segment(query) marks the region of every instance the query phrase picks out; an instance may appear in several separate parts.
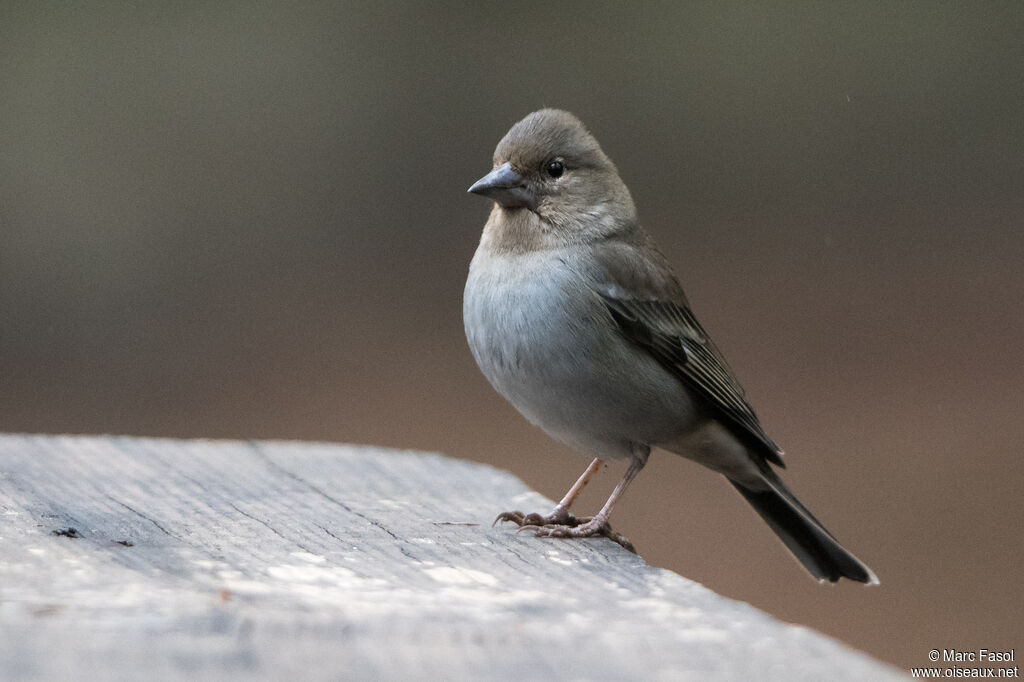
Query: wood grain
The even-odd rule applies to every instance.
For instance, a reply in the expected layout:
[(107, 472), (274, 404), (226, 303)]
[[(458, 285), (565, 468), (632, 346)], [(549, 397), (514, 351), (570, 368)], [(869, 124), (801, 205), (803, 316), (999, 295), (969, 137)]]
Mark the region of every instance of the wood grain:
[(489, 524), (499, 510), (545, 511), (552, 505), (505, 471), (432, 454), (314, 443), (160, 440), (135, 438), (1, 435), (0, 448), (0, 680), (268, 679), (325, 680), (372, 679), (536, 680), (553, 679), (897, 679), (897, 672), (816, 632), (781, 623), (747, 605), (728, 600), (671, 572), (654, 568), (605, 539), (581, 541), (542, 540)]

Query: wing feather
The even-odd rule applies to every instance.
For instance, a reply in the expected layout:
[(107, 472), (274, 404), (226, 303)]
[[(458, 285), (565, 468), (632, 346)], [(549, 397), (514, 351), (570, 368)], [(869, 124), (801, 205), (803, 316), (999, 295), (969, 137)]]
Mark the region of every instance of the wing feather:
[(726, 418), (729, 423), (763, 446), (762, 452), (768, 460), (780, 466), (784, 466), (780, 457), (781, 451), (765, 432), (752, 408), (744, 397), (744, 391), (720, 352), (710, 339), (688, 306), (661, 300), (632, 300), (599, 293), (624, 336), (650, 353), (664, 366), (702, 396), (710, 407)]
[(693, 314), (686, 297), (668, 262), (644, 231), (635, 225), (631, 231), (592, 243), (586, 251), (565, 252), (563, 263), (578, 273), (583, 281), (601, 298), (625, 338), (641, 347), (698, 394), (708, 408), (720, 415), (724, 423), (769, 461), (782, 467), (781, 450), (766, 434), (755, 413), (744, 397), (744, 391), (723, 356)]

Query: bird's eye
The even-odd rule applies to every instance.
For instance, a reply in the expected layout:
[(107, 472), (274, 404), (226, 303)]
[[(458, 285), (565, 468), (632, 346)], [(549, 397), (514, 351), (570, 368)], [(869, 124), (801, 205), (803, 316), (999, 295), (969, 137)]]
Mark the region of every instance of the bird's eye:
[(560, 161), (556, 160), (548, 163), (546, 167), (546, 171), (551, 178), (558, 178), (562, 176), (565, 169), (564, 164)]

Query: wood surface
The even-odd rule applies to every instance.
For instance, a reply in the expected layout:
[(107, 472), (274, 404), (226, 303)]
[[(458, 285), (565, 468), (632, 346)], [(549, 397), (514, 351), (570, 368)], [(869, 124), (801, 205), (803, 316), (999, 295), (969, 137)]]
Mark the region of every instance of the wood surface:
[(491, 527), (492, 518), (502, 510), (547, 511), (552, 504), (505, 471), (429, 453), (394, 451), (371, 447), (291, 442), (192, 441), (111, 437), (0, 435), (0, 680), (606, 680), (862, 680), (903, 679), (898, 672), (817, 632), (780, 622), (746, 604), (729, 600), (669, 571), (654, 568), (606, 539), (575, 541), (539, 539), (508, 526)]

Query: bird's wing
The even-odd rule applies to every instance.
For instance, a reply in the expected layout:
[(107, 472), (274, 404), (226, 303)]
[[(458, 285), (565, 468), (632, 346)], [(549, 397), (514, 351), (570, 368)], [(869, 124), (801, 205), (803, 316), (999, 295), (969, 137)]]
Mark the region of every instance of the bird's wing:
[[(624, 337), (641, 347), (695, 391), (735, 431), (762, 446), (757, 449), (770, 461), (782, 467), (781, 450), (765, 432), (752, 408), (744, 397), (744, 391), (723, 357), (692, 312), (681, 289), (663, 257), (648, 244), (638, 250), (625, 244), (597, 250), (598, 272), (590, 271), (595, 288)], [(624, 248), (634, 252), (629, 254), (620, 252)]]

